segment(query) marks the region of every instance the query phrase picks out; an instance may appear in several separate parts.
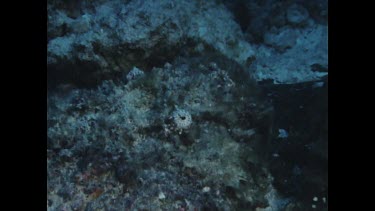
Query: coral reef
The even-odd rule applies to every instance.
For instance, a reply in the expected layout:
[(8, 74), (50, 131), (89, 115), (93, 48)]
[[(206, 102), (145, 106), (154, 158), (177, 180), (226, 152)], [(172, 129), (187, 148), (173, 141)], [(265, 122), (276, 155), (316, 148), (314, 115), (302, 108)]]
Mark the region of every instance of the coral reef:
[[(81, 199), (79, 204), (87, 210), (95, 209), (119, 209), (123, 207), (130, 209), (139, 209), (146, 205), (153, 209), (173, 210), (179, 207), (186, 207), (202, 209), (220, 207), (230, 211), (238, 207), (256, 207), (267, 203), (264, 196), (271, 184), (272, 178), (266, 170), (260, 167), (260, 159), (254, 151), (258, 142), (267, 141), (266, 136), (257, 125), (268, 125), (256, 122), (268, 121), (266, 116), (270, 114), (270, 106), (259, 97), (249, 76), (247, 81), (236, 81), (228, 71), (240, 71), (233, 69), (226, 70), (218, 65), (202, 58), (183, 59), (176, 64), (154, 69), (141, 78), (117, 84), (108, 80), (95, 90), (74, 89), (62, 96), (53, 95), (48, 98), (49, 109), (48, 116), (48, 137), (50, 141), (48, 148), (49, 195), (48, 199), (51, 203), (50, 210), (65, 201), (64, 206), (78, 206), (76, 200)], [(248, 134), (249, 129), (253, 131), (251, 135), (238, 137), (238, 134)], [(250, 163), (257, 166), (256, 170), (248, 167)], [(248, 90), (253, 95), (244, 95), (244, 90)], [(264, 178), (259, 181), (259, 174), (264, 174)], [(205, 94), (205, 100), (200, 95), (203, 90)], [(205, 187), (209, 187), (210, 191), (201, 191)], [(119, 202), (110, 203), (113, 197)], [(244, 79), (246, 74), (242, 71)]]
[[(85, 1), (74, 3), (70, 6), (59, 1), (51, 1), (48, 5), (48, 23), (47, 58), (49, 86), (53, 86), (57, 83), (74, 83), (80, 86), (91, 86), (100, 84), (102, 80), (115, 78), (122, 74), (126, 74), (135, 66), (148, 72), (155, 66), (161, 66), (185, 54), (203, 54), (207, 51), (216, 51), (235, 61), (244, 67), (246, 71), (254, 72), (256, 80), (272, 79), (279, 83), (292, 83), (315, 80), (327, 74), (327, 36), (326, 11), (326, 2), (322, 1), (315, 3), (310, 1), (290, 3), (283, 3), (272, 0), (264, 1), (215, 1), (169, 1), (165, 0), (149, 1), (134, 0), (130, 1), (110, 0), (106, 1)], [(282, 62), (275, 63), (274, 61), (285, 61), (296, 57), (293, 64)], [(279, 52), (280, 45), (291, 49), (284, 52)], [(322, 68), (324, 73), (316, 71), (316, 65)], [(277, 44), (286, 39), (289, 44)], [(312, 57), (314, 61), (305, 61)], [(311, 55), (302, 56), (306, 52)], [(271, 59), (276, 56), (280, 59)]]
[[(155, 66), (160, 65), (175, 58), (183, 48), (191, 51), (204, 50), (205, 46), (209, 46), (244, 65), (255, 54), (251, 45), (243, 39), (240, 29), (224, 6), (211, 1), (192, 1), (188, 0), (176, 1), (163, 0), (153, 1), (134, 0), (130, 1), (112, 0), (110, 1), (86, 1), (87, 5), (81, 6), (81, 11), (77, 17), (70, 17), (68, 14), (70, 10), (64, 9), (60, 4), (50, 4), (48, 8), (48, 40), (47, 61), (50, 80), (60, 82), (64, 79), (80, 84), (97, 84), (102, 79), (106, 79), (121, 72), (130, 70), (134, 65), (142, 69), (150, 69)], [(82, 75), (81, 80), (77, 81), (76, 75)]]
[(47, 210), (190, 210), (229, 210), (327, 210), (328, 199), (327, 164), (328, 159), (327, 120), (328, 31), (327, 20), (327, 2), (323, 0), (296, 0), (288, 1), (266, 0), (148, 0), (106, 0), (74, 1), (48, 0), (47, 63)]

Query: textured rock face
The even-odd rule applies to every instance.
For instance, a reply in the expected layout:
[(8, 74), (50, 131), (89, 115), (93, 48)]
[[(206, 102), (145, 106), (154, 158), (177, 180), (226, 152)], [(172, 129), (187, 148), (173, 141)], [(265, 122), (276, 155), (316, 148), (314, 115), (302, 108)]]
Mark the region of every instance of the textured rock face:
[[(267, 199), (263, 197), (270, 190), (272, 179), (266, 169), (262, 168), (259, 143), (267, 143), (267, 136), (264, 132), (271, 125), (268, 118), (271, 114), (270, 105), (259, 96), (255, 85), (240, 67), (222, 57), (217, 59), (223, 62), (218, 64), (204, 58), (183, 59), (173, 65), (169, 64), (162, 68), (155, 68), (140, 78), (118, 84), (106, 80), (97, 90), (72, 89), (63, 96), (53, 95), (48, 98), (48, 137), (50, 141), (47, 152), (48, 156), (49, 188), (48, 200), (52, 203), (48, 209), (52, 210), (59, 206), (80, 206), (90, 210), (105, 209), (139, 209), (149, 205), (155, 209), (172, 210), (181, 207), (185, 209), (214, 209), (235, 210), (243, 206), (249, 208), (267, 204)], [(65, 188), (61, 195), (57, 190), (61, 187)], [(203, 92), (206, 99), (200, 98)], [(118, 202), (112, 203), (113, 198)]]
[(295, 0), (289, 1), (263, 0), (48, 0), (47, 63), (48, 70), (47, 123), (47, 154), (48, 210), (262, 210), (310, 210), (313, 204), (318, 210), (326, 210), (327, 184), (326, 171), (327, 156), (326, 85), (325, 77), (328, 73), (327, 18), (327, 2), (323, 0)]
[[(48, 46), (47, 53), (48, 75), (50, 84), (66, 82), (81, 85), (94, 85), (105, 79), (109, 79), (128, 72), (134, 65), (148, 71), (155, 66), (162, 66), (166, 62), (172, 62), (175, 58), (188, 54), (204, 54), (208, 49), (216, 51), (235, 61), (247, 70), (255, 73), (256, 80), (271, 79), (278, 83), (293, 83), (314, 80), (320, 78), (323, 74), (311, 68), (311, 62), (305, 62), (313, 56), (314, 63), (320, 67), (326, 68), (327, 58), (327, 28), (322, 21), (327, 16), (324, 1), (316, 3), (309, 2), (283, 3), (271, 0), (260, 3), (256, 1), (237, 1), (220, 3), (219, 1), (169, 1), (165, 0), (155, 1), (147, 1), (135, 0), (129, 1), (112, 0), (108, 1), (79, 1), (66, 4), (57, 1), (48, 5)], [(293, 50), (282, 52), (274, 52), (275, 49), (282, 49), (286, 47)], [(294, 60), (292, 64), (287, 63), (292, 56)], [(257, 66), (251, 65), (255, 59)], [(309, 51), (308, 55), (304, 55), (304, 51)]]
[(173, 60), (182, 51), (203, 51), (206, 45), (244, 65), (254, 56), (254, 52), (250, 44), (244, 40), (240, 29), (232, 17), (230, 12), (222, 5), (217, 4), (213, 1), (169, 1), (165, 0), (157, 1), (149, 1), (135, 0), (127, 2), (114, 0), (93, 2), (88, 5), (82, 6), (81, 14), (74, 18), (68, 17), (66, 10), (62, 10), (56, 5), (49, 8), (48, 24), (49, 32), (47, 63), (50, 75), (57, 80), (59, 76), (63, 75), (70, 80), (74, 80), (74, 76), (87, 76), (87, 83), (94, 83), (106, 76), (110, 76), (116, 73), (129, 71), (132, 66), (149, 69), (155, 66), (162, 66), (165, 62)]
[(273, 80), (276, 83), (286, 83), (288, 84), (309, 81), (318, 80), (322, 77), (328, 74), (328, 31), (327, 26), (319, 25), (313, 25), (313, 26), (302, 29), (285, 28), (266, 33), (265, 36), (265, 41), (266, 45), (259, 45), (257, 49), (257, 59), (251, 68), (254, 73), (254, 77), (259, 81), (269, 79)]
[(274, 83), (289, 84), (318, 80), (328, 74), (328, 38), (327, 13), (328, 3), (324, 0), (316, 1), (304, 0), (306, 1), (299, 0), (283, 2), (273, 0), (259, 1), (224, 1), (228, 7), (236, 17), (235, 20), (240, 24), (247, 41), (252, 44), (255, 50), (255, 57), (254, 61), (248, 70), (254, 74), (254, 78), (258, 81), (269, 80)]

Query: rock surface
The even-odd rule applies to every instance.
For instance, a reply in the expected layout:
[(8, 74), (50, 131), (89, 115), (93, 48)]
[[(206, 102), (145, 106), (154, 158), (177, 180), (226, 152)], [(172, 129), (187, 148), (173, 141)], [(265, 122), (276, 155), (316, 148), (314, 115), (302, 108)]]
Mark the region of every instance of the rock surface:
[(47, 210), (261, 210), (327, 210), (327, 163), (328, 159), (327, 116), (328, 32), (326, 0), (297, 0), (287, 1), (265, 0), (71, 0), (48, 0), (47, 63), (47, 80), (48, 86), (47, 109)]
[[(176, 58), (189, 54), (198, 54), (203, 55), (208, 51), (216, 51), (235, 61), (244, 67), (246, 71), (255, 72), (255, 80), (271, 79), (278, 83), (293, 83), (314, 80), (327, 74), (327, 28), (324, 22), (324, 1), (314, 4), (310, 2), (285, 3), (269, 0), (262, 3), (255, 1), (191, 1), (184, 0), (180, 1), (158, 0), (148, 1), (136, 0), (128, 1), (114, 0), (102, 1), (69, 1), (65, 3), (58, 1), (50, 1), (48, 8), (48, 23), (47, 58), (49, 85), (53, 86), (57, 83), (72, 83), (82, 86), (91, 86), (99, 84), (102, 80), (114, 78), (127, 73), (134, 65), (149, 72), (153, 67), (161, 67), (167, 62), (173, 62)], [(311, 17), (311, 14), (316, 14), (316, 8), (320, 9), (322, 14)], [(315, 71), (317, 65), (324, 73)]]

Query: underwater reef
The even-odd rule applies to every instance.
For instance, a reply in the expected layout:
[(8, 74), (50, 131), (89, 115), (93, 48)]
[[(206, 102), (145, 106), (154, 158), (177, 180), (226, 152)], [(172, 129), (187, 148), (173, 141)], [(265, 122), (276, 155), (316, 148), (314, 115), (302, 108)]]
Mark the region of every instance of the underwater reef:
[(136, 210), (140, 211), (167, 210), (242, 210), (267, 211), (328, 210), (328, 104), (327, 100), (328, 72), (328, 48), (327, 1), (225, 0), (65, 0), (48, 0), (47, 43), (47, 210)]

